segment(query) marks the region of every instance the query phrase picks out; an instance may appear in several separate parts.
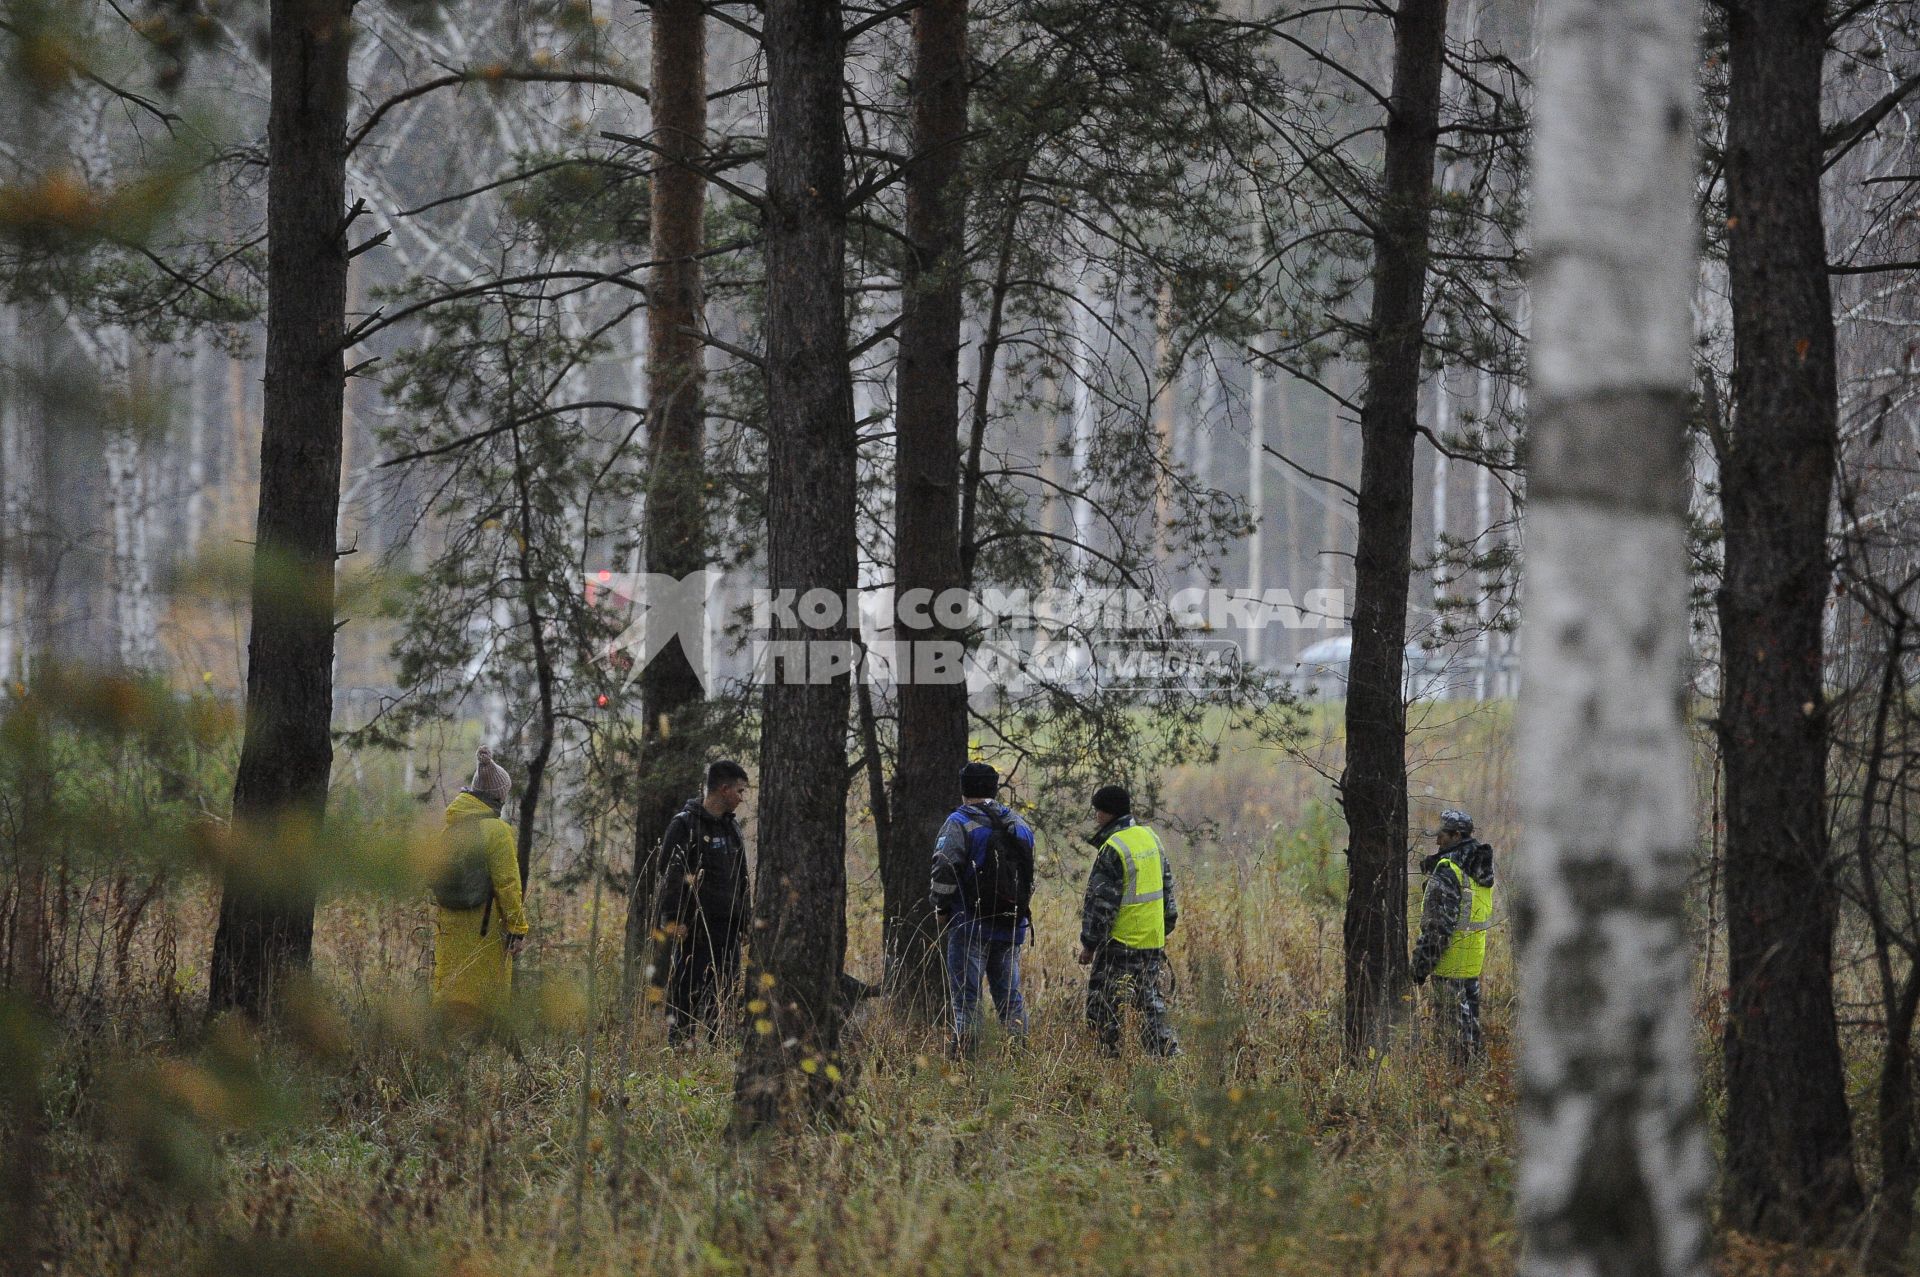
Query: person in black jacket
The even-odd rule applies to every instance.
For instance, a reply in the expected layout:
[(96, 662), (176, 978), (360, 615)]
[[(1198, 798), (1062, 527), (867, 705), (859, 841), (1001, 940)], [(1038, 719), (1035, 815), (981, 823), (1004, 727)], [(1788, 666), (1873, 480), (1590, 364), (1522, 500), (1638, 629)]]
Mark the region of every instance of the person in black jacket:
[(749, 879), (744, 840), (733, 814), (748, 790), (747, 771), (737, 762), (719, 759), (707, 768), (704, 798), (690, 800), (669, 824), (662, 841), (662, 880), (658, 896), (658, 931), (664, 938), (664, 977), (670, 1041), (677, 1044), (689, 1041), (696, 1027), (704, 1026), (709, 1036), (717, 1035), (719, 1010), (735, 991), (750, 900)]

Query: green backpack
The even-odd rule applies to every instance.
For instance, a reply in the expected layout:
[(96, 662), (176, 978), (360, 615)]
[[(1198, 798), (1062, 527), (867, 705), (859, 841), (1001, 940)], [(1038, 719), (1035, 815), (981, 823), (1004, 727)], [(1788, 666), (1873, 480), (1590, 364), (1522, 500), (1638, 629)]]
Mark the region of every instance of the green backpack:
[(480, 823), (490, 817), (469, 817), (449, 826), (444, 834), (447, 856), (443, 869), (432, 885), (432, 894), (439, 907), (455, 910), (478, 908), (491, 902), (494, 889), (486, 854), (486, 835)]

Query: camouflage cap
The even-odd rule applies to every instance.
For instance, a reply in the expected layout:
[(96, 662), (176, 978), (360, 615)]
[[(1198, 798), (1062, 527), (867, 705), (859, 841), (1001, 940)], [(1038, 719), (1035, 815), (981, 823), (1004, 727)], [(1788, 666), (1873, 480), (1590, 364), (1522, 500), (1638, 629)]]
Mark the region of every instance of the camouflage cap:
[(1472, 817), (1466, 811), (1459, 809), (1447, 809), (1440, 814), (1440, 830), (1447, 832), (1471, 833), (1474, 827)]

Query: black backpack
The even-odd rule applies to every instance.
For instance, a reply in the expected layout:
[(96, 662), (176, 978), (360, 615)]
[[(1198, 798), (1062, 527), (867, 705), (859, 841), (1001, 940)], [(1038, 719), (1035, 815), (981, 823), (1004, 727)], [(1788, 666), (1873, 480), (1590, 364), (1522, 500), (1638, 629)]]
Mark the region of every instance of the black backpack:
[(984, 920), (1015, 921), (1029, 918), (1034, 878), (1034, 863), (1031, 846), (1019, 837), (1011, 818), (989, 816), (989, 837), (980, 863), (976, 866), (970, 903), (973, 917)]
[(443, 835), (447, 858), (441, 872), (431, 885), (433, 897), (440, 907), (455, 910), (467, 910), (490, 904), (494, 891), (485, 845), (485, 832), (480, 823), (485, 817), (467, 817), (448, 827)]

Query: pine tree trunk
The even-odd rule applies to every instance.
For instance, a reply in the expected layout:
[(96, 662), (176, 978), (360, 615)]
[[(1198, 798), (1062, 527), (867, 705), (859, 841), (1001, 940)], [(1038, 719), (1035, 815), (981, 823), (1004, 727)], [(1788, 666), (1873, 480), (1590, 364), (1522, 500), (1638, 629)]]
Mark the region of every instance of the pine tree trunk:
[(1735, 1227), (1780, 1239), (1816, 1237), (1845, 1224), (1861, 1205), (1835, 1023), (1831, 963), (1836, 900), (1825, 810), (1827, 726), (1823, 689), (1822, 615), (1830, 584), (1827, 526), (1836, 455), (1836, 381), (1833, 325), (1819, 197), (1822, 158), (1820, 106), (1825, 6), (1817, 0), (1745, 0), (1728, 6), (1730, 69), (1726, 159), (1730, 232), (1729, 277), (1734, 325), (1733, 430), (1721, 467), (1725, 565), (1720, 596), (1722, 683), (1718, 728), (1726, 773), (1729, 1008), (1725, 1023), (1727, 1212)]
[(547, 635), (547, 619), (542, 612), (537, 568), (532, 559), (535, 537), (531, 491), (532, 474), (519, 426), (510, 432), (514, 456), (514, 477), (518, 527), (517, 547), (522, 606), (525, 611), (535, 675), (537, 717), (534, 726), (537, 739), (522, 781), (516, 815), (516, 861), (521, 890), (525, 893), (530, 877), (533, 838), (544, 791), (546, 772), (555, 743), (557, 715), (555, 703), (555, 663)]
[[(856, 436), (846, 326), (842, 27), (838, 0), (767, 0), (764, 24), (769, 105), (765, 221), (769, 583), (772, 591), (823, 589), (843, 598), (856, 584)], [(803, 671), (786, 662), (771, 670), (763, 701), (759, 848), (748, 973), (749, 995), (768, 1003), (747, 1035), (736, 1077), (736, 1132), (757, 1130), (837, 1103), (839, 1017), (834, 1001), (845, 952), (845, 801), (847, 781), (848, 677), (823, 666), (828, 657), (851, 660), (851, 617), (823, 630), (775, 626), (773, 641), (800, 640), (816, 669)]]
[[(1437, 621), (1441, 619), (1450, 591), (1450, 551), (1447, 543), (1449, 535), (1450, 459), (1445, 451), (1435, 447), (1431, 474), (1430, 501), (1433, 561), (1431, 571), (1433, 606)], [(1443, 441), (1452, 433), (1452, 406), (1444, 364), (1435, 381), (1434, 434)], [(1445, 633), (1444, 626), (1436, 625), (1436, 633)]]
[(1346, 705), (1347, 760), (1340, 791), (1350, 832), (1348, 895), (1344, 922), (1346, 1047), (1354, 1053), (1377, 1041), (1407, 982), (1407, 813), (1403, 679), (1407, 602), (1412, 566), (1413, 477), (1422, 343), (1423, 299), (1448, 0), (1403, 0), (1394, 15), (1394, 74), (1385, 142), (1384, 195), (1377, 209), (1366, 395), (1361, 416), (1362, 452), (1355, 573), (1354, 629)]
[[(16, 395), (0, 395), (0, 678), (10, 682), (21, 680), (24, 673), (21, 612), (22, 582), (30, 544), (27, 519), (29, 508), (26, 453)], [(17, 351), (21, 317), (16, 305), (0, 303), (0, 341), (8, 352)]]
[(338, 513), (342, 438), (344, 313), (347, 261), (344, 219), (344, 148), (351, 25), (349, 0), (274, 0), (271, 8), (267, 363), (251, 605), (246, 724), (234, 795), (234, 817), (257, 864), (231, 871), (224, 888), (211, 960), (210, 1010), (237, 1008), (259, 1017), (271, 1006), (279, 979), (310, 961), (314, 903), (310, 888), (271, 862), (287, 848), (274, 843), (323, 817), (331, 764), (330, 718), (334, 625), (335, 527)]
[[(909, 243), (899, 344), (895, 510), (895, 599), (924, 590), (930, 599), (963, 585), (959, 543), (959, 346), (965, 271), (962, 165), (967, 119), (967, 0), (926, 0), (913, 17), (913, 72), (909, 88), (913, 155), (906, 172), (906, 230)], [(927, 888), (931, 851), (945, 816), (956, 800), (959, 771), (967, 759), (968, 707), (965, 682), (918, 682), (908, 661), (898, 688), (898, 750), (890, 807), (891, 837), (882, 868), (887, 982), (897, 1011), (928, 1018), (942, 1005), (939, 956)], [(912, 643), (958, 643), (958, 635), (938, 624), (929, 630), (902, 629), (898, 637)], [(953, 674), (959, 680), (965, 668), (955, 660)]]
[[(704, 297), (700, 254), (704, 247), (706, 177), (690, 165), (705, 156), (707, 123), (706, 28), (701, 0), (657, 0), (652, 6), (652, 107), (655, 144), (663, 151), (651, 188), (651, 269), (647, 323), (648, 474), (643, 533), (645, 571), (680, 580), (706, 567), (708, 555), (704, 454)], [(652, 921), (659, 843), (674, 812), (701, 788), (704, 742), (701, 722), (705, 696), (690, 655), (676, 641), (660, 651), (641, 674), (642, 747), (636, 816), (634, 874), (627, 924), (626, 951), (630, 964), (640, 956)]]
[(1526, 847), (1509, 862), (1519, 869), (1521, 1168), (1517, 1209), (1525, 1231), (1523, 1276), (1705, 1277), (1707, 1240), (1705, 1196), (1712, 1168), (1698, 1106), (1685, 893), (1695, 845), (1686, 691), (1689, 654), (1686, 413), (1691, 376), (1690, 300), (1696, 277), (1693, 117), (1696, 11), (1683, 0), (1554, 0), (1544, 7), (1537, 145), (1528, 608), (1517, 747)]

